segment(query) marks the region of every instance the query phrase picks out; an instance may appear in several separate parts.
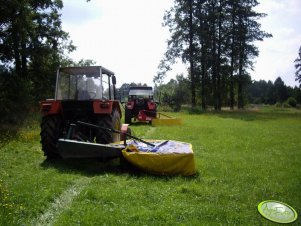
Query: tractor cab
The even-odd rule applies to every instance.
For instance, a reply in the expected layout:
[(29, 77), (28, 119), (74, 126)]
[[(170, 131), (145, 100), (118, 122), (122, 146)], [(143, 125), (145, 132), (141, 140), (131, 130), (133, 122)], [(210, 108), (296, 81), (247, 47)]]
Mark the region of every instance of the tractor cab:
[(153, 92), (152, 87), (131, 87), (129, 91), (129, 96), (128, 98), (129, 100), (134, 99), (140, 99), (153, 100)]
[(115, 99), (115, 87), (116, 81), (114, 73), (102, 67), (68, 67), (66, 68), (60, 68), (57, 73), (57, 79), (55, 97), (56, 100), (94, 100), (98, 99), (105, 100), (111, 100)]

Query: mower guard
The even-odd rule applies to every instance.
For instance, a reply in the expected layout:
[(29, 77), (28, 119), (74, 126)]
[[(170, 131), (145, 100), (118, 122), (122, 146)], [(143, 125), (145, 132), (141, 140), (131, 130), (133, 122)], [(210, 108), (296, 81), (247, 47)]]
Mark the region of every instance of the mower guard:
[(122, 144), (105, 144), (93, 143), (78, 141), (67, 139), (59, 139), (57, 144), (59, 155), (63, 158), (116, 158), (121, 157), (122, 153), (121, 151), (125, 146)]
[(150, 111), (144, 110), (140, 110), (136, 119), (141, 122), (151, 122), (152, 127), (153, 126), (157, 126), (166, 125), (168, 126), (173, 125), (181, 125), (182, 123), (182, 119), (173, 117), (170, 116), (161, 112), (156, 112), (156, 115), (152, 117), (153, 116), (148, 116), (148, 113), (153, 113)]
[(153, 118), (151, 122), (152, 126), (156, 126), (167, 125), (165, 126), (174, 125), (181, 125), (182, 123), (182, 119), (173, 117), (170, 116), (160, 112), (158, 112), (156, 118)]

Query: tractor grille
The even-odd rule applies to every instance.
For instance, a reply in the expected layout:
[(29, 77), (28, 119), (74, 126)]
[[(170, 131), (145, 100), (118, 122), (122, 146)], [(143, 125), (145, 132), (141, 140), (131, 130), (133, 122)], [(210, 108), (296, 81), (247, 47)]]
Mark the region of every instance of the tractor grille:
[(77, 101), (70, 100), (66, 101), (62, 101), (61, 103), (62, 107), (63, 117), (67, 120), (72, 121), (70, 122), (75, 122), (80, 119), (92, 116), (93, 114), (93, 101)]

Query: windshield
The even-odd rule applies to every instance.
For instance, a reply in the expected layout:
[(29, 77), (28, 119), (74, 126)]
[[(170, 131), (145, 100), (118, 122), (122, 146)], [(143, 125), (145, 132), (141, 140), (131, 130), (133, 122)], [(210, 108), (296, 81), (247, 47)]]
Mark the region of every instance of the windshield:
[(107, 99), (106, 94), (110, 94), (108, 93), (109, 88), (104, 89), (103, 82), (108, 83), (108, 76), (103, 74), (103, 75), (100, 74), (100, 70), (84, 70), (81, 68), (69, 68), (60, 70), (58, 77), (56, 99), (59, 100), (78, 100), (101, 99)]
[(134, 90), (130, 90), (129, 93), (130, 96), (148, 97), (147, 98), (149, 97), (154, 95), (153, 94), (152, 90), (142, 90), (132, 89)]

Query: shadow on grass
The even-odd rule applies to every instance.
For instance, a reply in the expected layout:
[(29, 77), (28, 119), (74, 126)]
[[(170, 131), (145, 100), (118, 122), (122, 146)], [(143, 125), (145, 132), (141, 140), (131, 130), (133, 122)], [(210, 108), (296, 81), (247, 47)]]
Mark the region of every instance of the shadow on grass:
[(151, 178), (166, 181), (172, 180), (176, 178), (183, 178), (186, 180), (192, 180), (199, 179), (201, 176), (199, 172), (192, 176), (186, 176), (186, 177), (178, 175), (156, 175), (144, 172), (136, 167), (127, 162), (122, 162), (120, 165), (120, 160), (118, 159), (107, 160), (103, 159), (61, 159), (51, 160), (45, 159), (40, 165), (45, 169), (53, 168), (57, 170), (62, 173), (78, 174), (90, 177), (106, 174), (120, 175), (124, 175), (132, 177), (139, 179), (140, 178)]
[(116, 174), (122, 172), (123, 170), (119, 163), (119, 159), (114, 159), (110, 160), (100, 159), (99, 158), (89, 159), (84, 158), (82, 159), (48, 159), (44, 160), (41, 164), (42, 167), (46, 169), (49, 168), (53, 168), (57, 170), (62, 173), (83, 174), (81, 175), (90, 176), (94, 176), (103, 174), (110, 173)]

